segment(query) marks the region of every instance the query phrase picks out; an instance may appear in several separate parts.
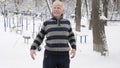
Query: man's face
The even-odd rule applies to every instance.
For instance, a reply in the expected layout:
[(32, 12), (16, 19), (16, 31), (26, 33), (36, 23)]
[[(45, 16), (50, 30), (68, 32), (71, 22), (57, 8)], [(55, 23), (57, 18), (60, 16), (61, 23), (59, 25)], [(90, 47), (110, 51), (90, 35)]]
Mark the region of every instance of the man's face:
[(64, 10), (63, 9), (61, 5), (57, 4), (55, 5), (53, 5), (52, 12), (53, 16), (57, 18), (60, 18), (63, 13)]

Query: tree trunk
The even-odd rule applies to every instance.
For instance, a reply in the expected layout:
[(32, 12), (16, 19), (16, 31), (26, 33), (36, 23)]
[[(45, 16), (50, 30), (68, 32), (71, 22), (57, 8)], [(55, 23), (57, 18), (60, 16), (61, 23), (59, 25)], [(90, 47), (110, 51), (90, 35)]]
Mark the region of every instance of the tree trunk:
[(75, 15), (76, 27), (76, 31), (80, 31), (81, 21), (81, 0), (77, 0), (76, 5), (75, 11)]
[(86, 10), (87, 14), (87, 18), (89, 16), (88, 11), (88, 5), (87, 0), (85, 0)]
[(38, 7), (38, 2), (39, 1), (35, 0), (35, 7)]
[(108, 0), (102, 0), (103, 2), (103, 11), (106, 18), (108, 17)]
[[(108, 18), (108, 0), (102, 0), (103, 4), (103, 11), (106, 18)], [(108, 23), (104, 24), (107, 25), (107, 24)]]
[(49, 5), (47, 0), (46, 1), (48, 8), (49, 11), (51, 16), (52, 16), (52, 13)]
[(120, 13), (120, 0), (118, 0), (118, 7)]
[(101, 55), (104, 55), (105, 57), (107, 50), (108, 52), (107, 46), (105, 32), (104, 24), (105, 26), (106, 21), (100, 20), (99, 16), (99, 12), (100, 4), (99, 0), (92, 0), (92, 4), (93, 2), (92, 7), (92, 13), (91, 20), (93, 32), (93, 50), (101, 53)]
[(106, 54), (108, 50), (106, 39), (105, 30), (104, 24), (105, 26), (106, 22), (107, 21), (99, 20), (96, 22), (97, 23), (93, 25), (93, 50), (101, 53), (101, 55), (106, 55)]
[(54, 1), (56, 0), (52, 0), (52, 4)]

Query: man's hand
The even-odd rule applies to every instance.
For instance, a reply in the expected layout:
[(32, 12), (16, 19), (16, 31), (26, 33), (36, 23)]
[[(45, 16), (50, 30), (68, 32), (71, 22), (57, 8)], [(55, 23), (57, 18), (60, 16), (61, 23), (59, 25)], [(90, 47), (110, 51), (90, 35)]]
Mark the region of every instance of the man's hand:
[(76, 50), (74, 49), (72, 49), (71, 52), (71, 58), (74, 58), (76, 54)]
[(35, 60), (35, 56), (36, 54), (35, 50), (30, 50), (30, 54), (33, 60)]

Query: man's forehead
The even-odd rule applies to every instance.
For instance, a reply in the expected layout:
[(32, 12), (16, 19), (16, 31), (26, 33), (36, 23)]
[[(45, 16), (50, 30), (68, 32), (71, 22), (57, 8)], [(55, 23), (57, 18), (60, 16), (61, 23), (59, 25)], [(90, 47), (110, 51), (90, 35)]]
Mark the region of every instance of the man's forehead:
[(57, 5), (53, 5), (53, 7), (61, 7), (62, 9), (62, 5), (56, 4)]

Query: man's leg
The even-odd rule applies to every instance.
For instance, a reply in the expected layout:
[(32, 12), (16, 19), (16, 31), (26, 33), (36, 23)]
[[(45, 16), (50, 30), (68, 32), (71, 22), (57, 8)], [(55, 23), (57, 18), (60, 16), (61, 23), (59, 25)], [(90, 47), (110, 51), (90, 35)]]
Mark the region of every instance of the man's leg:
[(62, 55), (57, 58), (59, 58), (58, 61), (57, 68), (69, 68), (70, 66), (70, 62), (69, 55)]
[(44, 68), (56, 68), (56, 63), (53, 55), (49, 54), (45, 52), (44, 54), (43, 67)]

